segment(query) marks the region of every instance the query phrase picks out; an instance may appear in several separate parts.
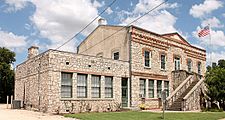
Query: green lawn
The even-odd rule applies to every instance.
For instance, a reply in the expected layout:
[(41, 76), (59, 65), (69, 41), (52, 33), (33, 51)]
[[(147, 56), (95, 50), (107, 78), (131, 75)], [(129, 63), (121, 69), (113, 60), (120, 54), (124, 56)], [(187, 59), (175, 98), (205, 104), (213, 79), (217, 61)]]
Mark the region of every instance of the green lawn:
[[(142, 112), (108, 112), (106, 113), (89, 113), (71, 114), (66, 114), (65, 117), (70, 117), (77, 118), (81, 120), (161, 120), (162, 113)], [(225, 118), (225, 112), (206, 112), (192, 113), (188, 112), (190, 113), (165, 113), (165, 120), (217, 120), (223, 118)]]

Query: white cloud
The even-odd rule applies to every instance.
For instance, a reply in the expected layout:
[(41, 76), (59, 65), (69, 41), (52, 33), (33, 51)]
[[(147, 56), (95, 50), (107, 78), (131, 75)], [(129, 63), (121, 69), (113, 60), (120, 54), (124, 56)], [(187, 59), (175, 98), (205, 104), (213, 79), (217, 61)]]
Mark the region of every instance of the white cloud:
[(217, 9), (221, 7), (223, 7), (223, 2), (219, 0), (205, 0), (204, 2), (198, 5), (197, 4), (193, 5), (189, 12), (193, 17), (200, 18), (206, 15), (207, 14), (208, 14)]
[(212, 62), (216, 62), (217, 64), (218, 60), (223, 59), (225, 59), (225, 51), (219, 51), (221, 52), (217, 52), (207, 53), (207, 59), (209, 64), (210, 60), (210, 56), (212, 60)]
[(220, 22), (220, 20), (215, 17), (212, 18), (208, 19), (207, 19), (203, 21), (202, 22), (201, 26), (204, 27), (208, 25), (209, 23), (210, 25), (210, 27), (215, 28), (221, 28), (225, 26)]
[(0, 46), (2, 47), (6, 47), (12, 49), (18, 48), (21, 47), (25, 47), (27, 43), (26, 42), (27, 37), (23, 36), (19, 36), (14, 34), (15, 33), (9, 32), (8, 32), (0, 30)]
[[(15, 11), (24, 8), (28, 2), (32, 3), (36, 8), (35, 12), (34, 13), (30, 18), (32, 25), (33, 28), (37, 30), (41, 37), (49, 39), (51, 44), (47, 46), (49, 46), (49, 48), (55, 47), (62, 44), (70, 38), (77, 33), (98, 15), (98, 8), (103, 6), (104, 5), (105, 5), (104, 1), (100, 3), (96, 0), (58, 0), (54, 1), (44, 0), (7, 0), (5, 1), (9, 6), (8, 10), (9, 9), (11, 9)], [(86, 35), (92, 31), (98, 24), (97, 20), (81, 34)], [(75, 46), (71, 44), (71, 47), (65, 47), (68, 48), (74, 48)], [(74, 52), (74, 49), (69, 50)], [(28, 28), (28, 25), (24, 27)], [(107, 11), (110, 12), (112, 11)]]
[(223, 13), (222, 16), (225, 17), (225, 13)]
[[(136, 25), (154, 32), (161, 33), (159, 34), (165, 33), (177, 31), (175, 27), (174, 26), (176, 22), (177, 18), (169, 12), (166, 9), (179, 7), (178, 6), (177, 2), (172, 4), (166, 3), (147, 15), (143, 17), (133, 24)], [(124, 11), (119, 13), (118, 16), (122, 16), (120, 18), (122, 24), (128, 24), (132, 21), (139, 17), (150, 10), (151, 9), (162, 3), (165, 0), (156, 0), (158, 1), (152, 0), (139, 0), (139, 1), (133, 11), (129, 12), (128, 11)]]
[[(96, 0), (58, 0), (54, 1), (44, 0), (6, 0), (6, 3), (15, 8), (14, 9), (14, 10), (18, 10), (24, 8), (27, 2), (31, 2), (36, 8), (35, 12), (34, 13), (30, 18), (33, 27), (38, 31), (41, 36), (41, 37), (49, 39), (51, 43), (48, 48), (56, 47), (58, 45), (62, 44), (70, 38), (77, 33), (98, 15), (98, 10), (97, 8), (101, 7), (106, 3), (102, 2), (100, 3)], [(98, 25), (97, 21), (96, 21), (84, 31), (83, 35), (87, 35), (89, 33)], [(65, 48), (70, 48), (75, 47), (75, 46), (71, 44), (71, 47), (67, 47)], [(74, 52), (74, 49), (69, 50)]]
[(29, 0), (5, 0), (5, 2), (8, 6), (6, 10), (5, 8), (5, 12), (14, 12), (22, 9), (27, 5), (27, 1)]
[(107, 14), (112, 14), (113, 12), (111, 8), (109, 7), (106, 11)]

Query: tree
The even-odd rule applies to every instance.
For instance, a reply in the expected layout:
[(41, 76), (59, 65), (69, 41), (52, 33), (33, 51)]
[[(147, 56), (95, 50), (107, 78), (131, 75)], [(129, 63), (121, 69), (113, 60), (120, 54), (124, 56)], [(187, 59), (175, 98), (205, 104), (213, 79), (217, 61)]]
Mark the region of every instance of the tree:
[(218, 66), (215, 66), (207, 70), (206, 77), (206, 78), (205, 82), (208, 90), (207, 93), (208, 95), (211, 99), (211, 101), (218, 101), (221, 108), (222, 107), (224, 111), (225, 109), (225, 67), (223, 66), (225, 62), (221, 62), (225, 60), (219, 60), (218, 62)]
[(0, 47), (0, 102), (3, 103), (1, 102), (6, 102), (6, 99), (7, 95), (13, 95), (14, 91), (14, 72), (11, 68), (11, 63), (12, 65), (14, 61), (15, 63), (15, 53), (4, 47)]
[(218, 66), (225, 69), (225, 60), (223, 59), (222, 59), (218, 61)]

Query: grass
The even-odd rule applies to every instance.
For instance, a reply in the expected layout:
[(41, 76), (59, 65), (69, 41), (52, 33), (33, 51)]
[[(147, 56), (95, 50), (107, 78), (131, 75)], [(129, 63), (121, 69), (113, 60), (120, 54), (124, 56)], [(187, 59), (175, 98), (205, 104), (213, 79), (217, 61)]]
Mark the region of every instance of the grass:
[[(161, 117), (162, 117), (162, 113), (143, 112), (109, 112), (107, 113), (89, 113), (71, 114), (66, 114), (65, 117), (71, 117), (76, 118), (82, 120), (162, 120)], [(165, 120), (217, 120), (223, 118), (225, 118), (225, 112), (203, 112), (193, 113), (189, 112), (187, 113), (165, 113)]]

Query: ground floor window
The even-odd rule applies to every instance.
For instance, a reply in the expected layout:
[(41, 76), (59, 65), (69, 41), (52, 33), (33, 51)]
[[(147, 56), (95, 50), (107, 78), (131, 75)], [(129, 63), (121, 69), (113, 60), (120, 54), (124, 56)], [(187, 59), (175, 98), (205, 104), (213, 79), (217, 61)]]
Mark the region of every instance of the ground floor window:
[(148, 90), (149, 98), (154, 98), (154, 80), (149, 80), (148, 85), (149, 83), (148, 87), (149, 91)]
[(86, 98), (87, 96), (87, 75), (83, 74), (78, 74), (77, 77), (77, 97), (80, 98)]
[(105, 98), (113, 98), (113, 77), (110, 77), (106, 76), (105, 79)]
[(169, 95), (169, 81), (164, 81), (164, 89), (166, 93), (166, 97), (170, 96)]
[(144, 79), (140, 79), (139, 84), (140, 90), (139, 97), (144, 98), (146, 95), (146, 80)]
[(162, 92), (162, 81), (161, 80), (157, 80), (157, 97), (159, 98), (163, 97), (161, 96)]
[(92, 75), (91, 80), (91, 94), (92, 98), (100, 98), (100, 97), (101, 91), (100, 93), (101, 87), (101, 81), (100, 80), (101, 76)]
[(74, 74), (70, 73), (61, 73), (61, 97), (64, 98), (71, 98), (72, 96), (72, 75)]

